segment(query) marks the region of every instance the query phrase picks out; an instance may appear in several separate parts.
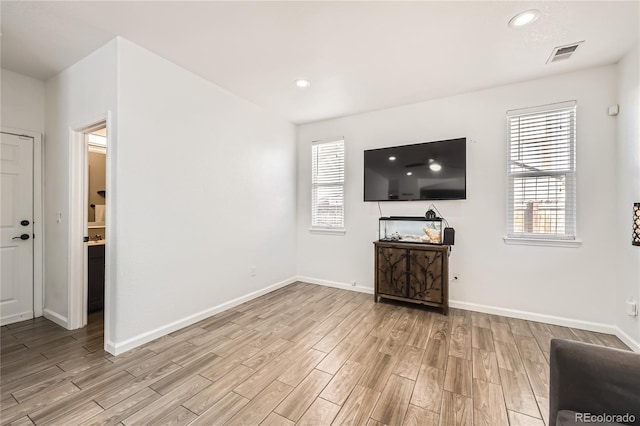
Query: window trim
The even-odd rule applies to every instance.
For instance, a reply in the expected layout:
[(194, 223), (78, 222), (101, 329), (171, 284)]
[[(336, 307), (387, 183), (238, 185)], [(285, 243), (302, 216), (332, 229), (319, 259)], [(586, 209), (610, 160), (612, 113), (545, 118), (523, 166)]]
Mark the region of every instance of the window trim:
[[(540, 246), (573, 247), (579, 247), (583, 242), (577, 238), (577, 165), (576, 160), (577, 152), (577, 104), (575, 100), (567, 101), (525, 108), (510, 110), (506, 112), (507, 148), (507, 213), (506, 234), (503, 238), (505, 244)], [(565, 236), (558, 234), (548, 234), (514, 233), (510, 227), (513, 223), (513, 190), (514, 175), (511, 171), (511, 119), (518, 116), (535, 114), (573, 108), (573, 119), (574, 133), (571, 150), (571, 161), (573, 165), (573, 170), (567, 173), (561, 173), (565, 176), (572, 176), (567, 181), (567, 194), (572, 193), (571, 199), (568, 199), (565, 208), (566, 213), (569, 208), (571, 213), (570, 217), (565, 216), (565, 229), (569, 229), (568, 234), (565, 230)]]
[[(345, 194), (346, 172), (346, 146), (344, 137), (336, 137), (332, 138), (312, 141), (311, 146), (312, 151), (311, 162), (311, 209), (311, 225), (309, 228), (309, 232), (313, 234), (336, 235), (342, 235), (346, 234)], [(338, 142), (342, 142), (343, 146), (343, 168), (342, 191), (342, 227), (334, 226), (325, 226), (313, 225), (314, 204), (313, 195), (314, 184), (313, 179), (313, 147), (317, 145), (335, 143)]]
[(582, 246), (582, 241), (577, 239), (559, 239), (541, 238), (519, 237), (514, 237), (504, 236), (503, 239), (506, 245), (512, 245), (542, 246), (560, 247), (575, 248)]
[(346, 235), (346, 231), (343, 226), (343, 228), (335, 228), (315, 227), (309, 227), (309, 232), (313, 234), (335, 235)]

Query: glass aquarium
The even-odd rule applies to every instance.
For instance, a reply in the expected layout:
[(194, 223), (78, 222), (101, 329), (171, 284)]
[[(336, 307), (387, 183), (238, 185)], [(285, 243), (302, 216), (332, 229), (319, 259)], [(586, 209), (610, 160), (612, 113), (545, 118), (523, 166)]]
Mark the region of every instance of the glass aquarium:
[(441, 218), (427, 219), (423, 217), (395, 217), (383, 217), (379, 219), (379, 240), (389, 242), (423, 243), (426, 244), (442, 244), (442, 233), (443, 227)]

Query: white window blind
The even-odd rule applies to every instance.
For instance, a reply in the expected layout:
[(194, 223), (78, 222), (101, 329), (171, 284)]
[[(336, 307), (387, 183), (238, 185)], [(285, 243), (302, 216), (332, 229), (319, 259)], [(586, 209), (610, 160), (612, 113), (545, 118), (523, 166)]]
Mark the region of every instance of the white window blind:
[(576, 102), (572, 101), (552, 105), (508, 112), (509, 157), (508, 168), (508, 237), (573, 240), (576, 236)]
[(314, 142), (312, 146), (312, 229), (329, 229), (340, 230), (344, 229), (344, 140), (325, 142)]

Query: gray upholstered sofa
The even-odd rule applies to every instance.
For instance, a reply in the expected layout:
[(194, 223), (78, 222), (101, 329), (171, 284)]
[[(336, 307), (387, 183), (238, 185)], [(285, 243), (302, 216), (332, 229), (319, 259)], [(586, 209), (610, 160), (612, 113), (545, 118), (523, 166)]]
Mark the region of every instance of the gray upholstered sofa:
[(550, 389), (549, 426), (590, 425), (615, 425), (619, 424), (640, 425), (640, 353), (608, 348), (579, 342), (557, 339), (553, 339), (551, 343), (550, 362)]

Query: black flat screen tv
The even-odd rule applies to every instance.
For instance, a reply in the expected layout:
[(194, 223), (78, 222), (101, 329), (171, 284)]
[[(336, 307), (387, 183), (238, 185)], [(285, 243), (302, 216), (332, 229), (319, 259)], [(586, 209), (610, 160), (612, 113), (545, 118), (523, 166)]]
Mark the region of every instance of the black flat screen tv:
[(403, 201), (426, 200), (459, 200), (466, 199), (466, 137), (457, 139), (445, 140), (369, 150), (364, 151), (364, 201)]

